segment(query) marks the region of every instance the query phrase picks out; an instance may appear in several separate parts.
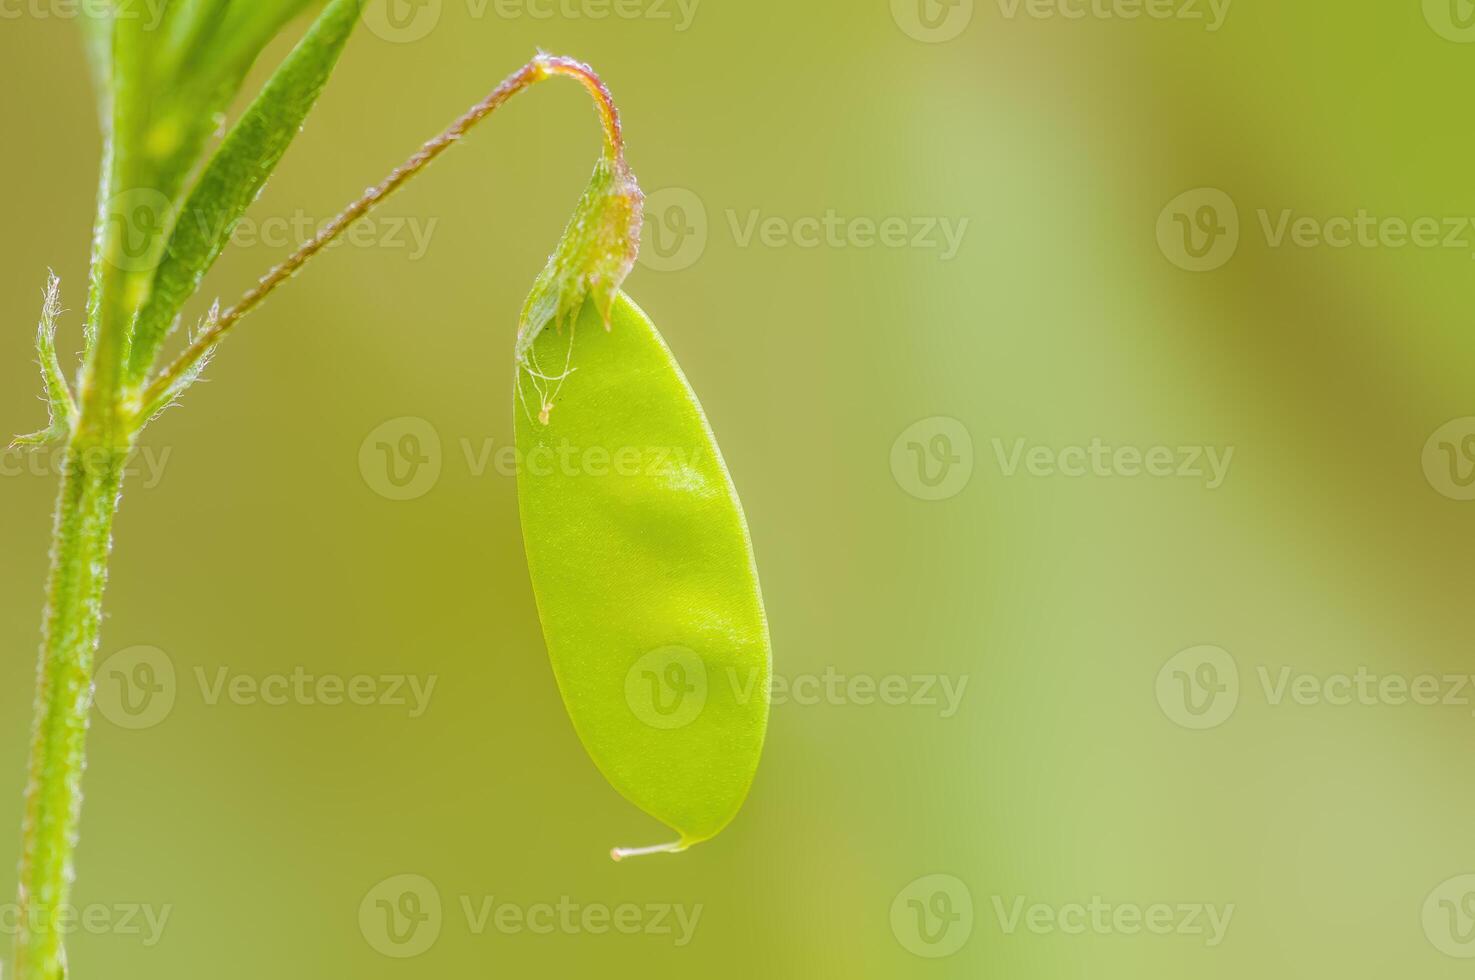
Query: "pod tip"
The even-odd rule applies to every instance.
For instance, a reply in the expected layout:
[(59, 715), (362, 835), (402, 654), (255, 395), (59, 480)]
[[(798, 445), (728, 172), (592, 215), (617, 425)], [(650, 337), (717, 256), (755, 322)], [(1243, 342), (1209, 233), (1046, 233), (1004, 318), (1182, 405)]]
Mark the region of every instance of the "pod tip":
[(627, 858), (643, 856), (661, 853), (678, 853), (686, 849), (682, 840), (670, 843), (638, 848), (614, 848), (609, 852), (613, 861), (619, 862)]

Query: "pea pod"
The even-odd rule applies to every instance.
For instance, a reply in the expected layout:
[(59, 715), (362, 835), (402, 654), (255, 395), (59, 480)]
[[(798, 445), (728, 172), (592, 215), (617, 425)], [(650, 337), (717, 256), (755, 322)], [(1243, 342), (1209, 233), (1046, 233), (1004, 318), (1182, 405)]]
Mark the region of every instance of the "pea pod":
[(615, 849), (614, 857), (682, 849), (716, 835), (734, 817), (747, 794), (759, 760), (769, 715), (770, 639), (748, 532), (738, 497), (698, 400), (650, 319), (622, 293), (614, 293), (606, 313), (592, 298), (562, 330), (539, 330), (520, 350), (515, 406), (521, 518), (529, 568), (552, 664), (565, 704), (584, 747), (611, 784), (631, 802), (679, 832), (679, 841), (651, 848)]

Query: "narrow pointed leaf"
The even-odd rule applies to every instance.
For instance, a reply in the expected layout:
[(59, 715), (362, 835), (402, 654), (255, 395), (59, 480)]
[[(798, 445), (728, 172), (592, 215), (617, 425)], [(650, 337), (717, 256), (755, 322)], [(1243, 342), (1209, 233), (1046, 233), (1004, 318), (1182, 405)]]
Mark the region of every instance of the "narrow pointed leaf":
[(82, 4), (79, 21), (83, 36), (83, 42), (96, 94), (101, 126), (105, 132), (111, 128), (111, 106), (112, 76), (111, 72), (112, 16), (110, 8), (89, 4)]
[(318, 0), (158, 0), (150, 4), (131, 2), (113, 19), (112, 70), (114, 94), (114, 131), (119, 144), (114, 164), (121, 189), (147, 188), (172, 200), (201, 155), (204, 144), (219, 126), (222, 113), (237, 94), (248, 70), (261, 52), (286, 23)]
[(108, 143), (89, 304), (89, 343), (84, 389), (87, 399), (113, 399), (128, 372), (134, 319), (147, 297), (185, 188), (257, 55), (292, 17), (320, 0), (158, 0), (152, 3), (114, 4), (111, 33)]
[(55, 344), (58, 319), (60, 315), (60, 278), (50, 272), (43, 300), (43, 307), (37, 330), (37, 349), (46, 397), (51, 410), (53, 421), (69, 421), (71, 415), (75, 413), (75, 405), (59, 360)]
[[(213, 359), (216, 348), (211, 348), (156, 397), (144, 404), (139, 416), (148, 421), (152, 421), (166, 410), (175, 406), (187, 390), (198, 381)], [(204, 320), (197, 329), (196, 334), (210, 330), (214, 327), (220, 317), (220, 305), (217, 300), (209, 310)]]
[(130, 381), (141, 381), (184, 303), (195, 293), (201, 280), (223, 250), (242, 215), (259, 194), (320, 95), (358, 19), (360, 0), (333, 0), (224, 139), (181, 208), (146, 301), (136, 322), (130, 362)]
[(55, 338), (60, 308), (60, 280), (52, 272), (48, 277), (37, 333), (36, 344), (45, 397), (49, 412), (49, 423), (47, 428), (30, 434), (16, 437), (11, 443), (15, 446), (39, 446), (61, 441), (70, 433), (75, 420), (76, 408), (56, 351)]

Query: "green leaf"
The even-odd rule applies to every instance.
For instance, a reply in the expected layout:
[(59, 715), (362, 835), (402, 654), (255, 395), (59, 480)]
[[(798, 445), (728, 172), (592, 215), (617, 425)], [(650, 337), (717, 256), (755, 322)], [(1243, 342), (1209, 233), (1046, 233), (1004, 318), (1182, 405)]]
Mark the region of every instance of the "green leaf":
[(76, 407), (58, 358), (55, 346), (56, 324), (60, 314), (59, 277), (50, 272), (43, 300), (43, 306), (37, 332), (37, 351), (45, 395), (49, 410), (49, 424), (47, 428), (28, 435), (15, 437), (12, 446), (37, 446), (60, 442), (70, 434), (75, 423)]
[[(164, 411), (176, 405), (185, 392), (200, 378), (213, 359), (215, 352), (213, 347), (186, 369), (156, 397), (144, 404), (138, 416), (146, 423), (153, 420)], [(220, 314), (220, 305), (217, 300), (212, 306), (194, 335), (210, 331), (217, 324)], [(192, 334), (191, 344), (196, 338)]]
[[(111, 402), (118, 396), (129, 361), (133, 320), (146, 300), (186, 184), (257, 55), (289, 19), (317, 0), (115, 0), (112, 9), (108, 139), (88, 304), (88, 348), (83, 388), (86, 402)], [(117, 427), (99, 410), (87, 415)]]
[(112, 24), (111, 9), (93, 4), (81, 4), (80, 21), (85, 49), (97, 97), (101, 127), (106, 131), (111, 128), (111, 95), (112, 87), (111, 64)]
[(135, 383), (143, 380), (182, 306), (197, 290), (203, 277), (222, 252), (242, 215), (259, 194), (320, 95), (358, 19), (360, 0), (334, 0), (279, 68), (228, 135), (201, 175), (175, 220), (169, 242), (135, 326), (128, 379)]
[[(746, 797), (761, 754), (769, 714), (770, 644), (753, 554), (741, 505), (702, 409), (675, 360), (648, 318), (622, 292), (613, 298), (608, 321), (592, 301), (564, 332), (545, 330), (534, 337), (518, 369), (516, 406), (520, 509), (528, 561), (546, 641), (565, 704), (586, 750), (613, 786), (636, 805), (679, 832), (679, 841), (656, 848), (614, 851), (616, 858), (656, 850), (676, 851), (716, 835), (733, 817)], [(551, 404), (545, 424), (532, 406)]]
[(158, 0), (152, 4), (129, 0), (115, 6), (113, 56), (115, 162), (116, 186), (121, 190), (147, 188), (172, 201), (221, 121), (221, 114), (238, 92), (246, 74), (261, 51), (290, 19), (317, 0)]

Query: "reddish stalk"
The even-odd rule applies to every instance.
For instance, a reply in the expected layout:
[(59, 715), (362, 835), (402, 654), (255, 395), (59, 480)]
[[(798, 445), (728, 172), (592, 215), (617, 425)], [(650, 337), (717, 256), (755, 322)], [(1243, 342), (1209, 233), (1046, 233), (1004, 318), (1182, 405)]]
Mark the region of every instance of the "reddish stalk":
[(221, 342), (226, 334), (280, 285), (295, 275), (311, 258), (338, 238), (349, 226), (369, 212), (463, 137), (469, 130), (518, 93), (551, 76), (560, 75), (580, 81), (593, 97), (605, 134), (605, 154), (615, 160), (623, 157), (624, 143), (619, 112), (606, 85), (588, 65), (571, 58), (541, 54), (508, 77), (437, 136), (426, 142), (417, 152), (347, 208), (294, 253), (271, 270), (195, 339), (188, 348), (155, 378), (141, 398), (142, 406), (152, 406), (166, 397), (173, 388)]

